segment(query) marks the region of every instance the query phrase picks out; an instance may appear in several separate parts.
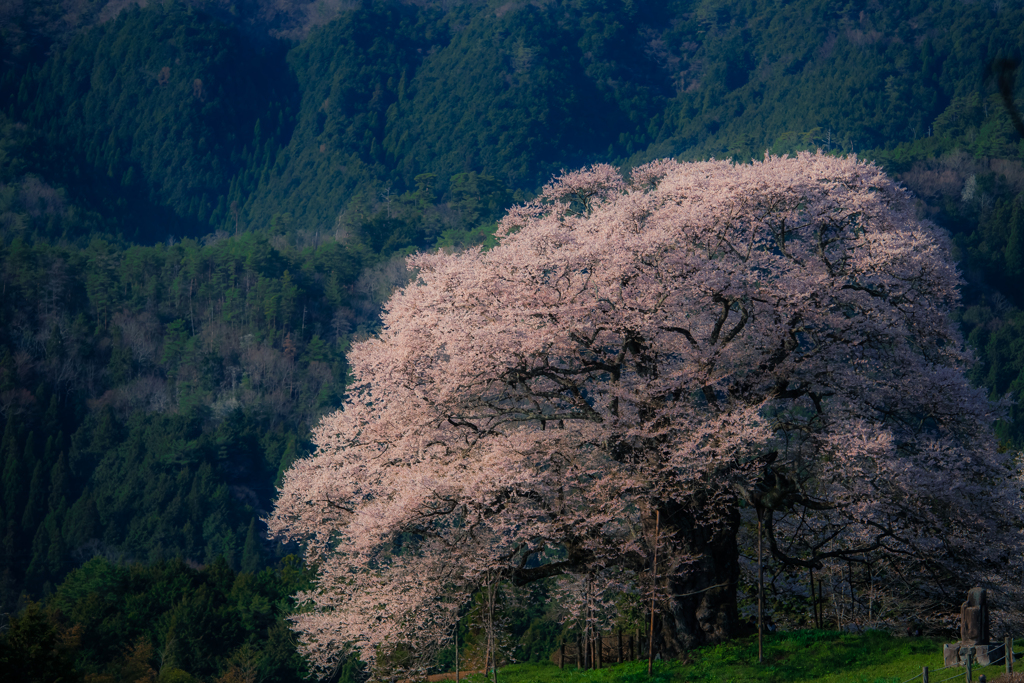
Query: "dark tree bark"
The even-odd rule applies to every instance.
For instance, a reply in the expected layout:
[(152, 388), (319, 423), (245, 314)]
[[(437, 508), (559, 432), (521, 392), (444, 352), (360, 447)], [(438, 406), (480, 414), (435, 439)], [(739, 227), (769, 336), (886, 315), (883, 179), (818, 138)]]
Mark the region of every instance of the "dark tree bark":
[(741, 635), (737, 602), (739, 571), (739, 553), (737, 540), (740, 518), (738, 509), (732, 508), (722, 521), (714, 525), (706, 523), (698, 511), (670, 503), (662, 508), (662, 534), (670, 534), (676, 546), (697, 559), (675, 575), (659, 576), (658, 581), (673, 597), (670, 604), (661, 606), (663, 611), (655, 621), (655, 648), (664, 657), (676, 657), (694, 647), (721, 642)]
[[(657, 575), (663, 594), (672, 595), (669, 605), (660, 605), (654, 628), (654, 652), (664, 658), (675, 657), (695, 647), (722, 642), (742, 635), (737, 603), (739, 576), (739, 552), (737, 537), (740, 524), (739, 509), (733, 506), (724, 514), (716, 512), (711, 523), (700, 504), (667, 503), (660, 506), (660, 536), (662, 543), (696, 560), (681, 567), (666, 566), (667, 558), (659, 555)], [(577, 548), (569, 547), (566, 560), (534, 567), (520, 566), (510, 577), (514, 585), (521, 585), (583, 567), (591, 557)], [(592, 667), (596, 659), (590, 643), (580, 641), (578, 649), (579, 661), (584, 668)], [(655, 519), (652, 515), (644, 531), (652, 540), (655, 536)], [(650, 558), (646, 567), (642, 558), (637, 558), (636, 571), (651, 571)], [(641, 639), (639, 656), (643, 655), (646, 637)], [(651, 606), (647, 598), (645, 610)]]

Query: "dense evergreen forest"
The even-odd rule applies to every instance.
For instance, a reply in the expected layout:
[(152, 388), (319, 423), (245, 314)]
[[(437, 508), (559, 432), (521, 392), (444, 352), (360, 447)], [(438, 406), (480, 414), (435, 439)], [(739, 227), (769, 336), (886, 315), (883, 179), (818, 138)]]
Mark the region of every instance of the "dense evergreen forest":
[[(303, 676), (284, 619), (307, 575), (287, 549), (266, 536), (263, 524), (282, 470), (309, 451), (309, 431), (345, 392), (347, 348), (375, 330), (381, 303), (407, 278), (402, 257), (416, 250), (484, 245), (504, 208), (530, 197), (559, 170), (601, 161), (627, 167), (662, 156), (738, 159), (816, 149), (875, 160), (916, 194), (922, 212), (950, 231), (966, 282), (960, 319), (978, 359), (971, 378), (995, 397), (1018, 397), (1024, 378), (1024, 147), (998, 86), (993, 64), (1019, 63), (1024, 51), (1024, 4), (913, 0), (900, 3), (748, 0), (599, 0), (300, 3), (155, 2), (146, 7), (100, 0), (25, 0), (0, 10), (0, 608), (0, 666), (26, 681), (92, 676), (94, 680), (293, 680)], [(997, 429), (1007, 448), (1024, 447), (1024, 411), (1014, 404)], [(546, 658), (539, 634), (555, 632), (522, 619), (523, 657)], [(1024, 108), (1024, 68), (1011, 79), (1017, 107)]]

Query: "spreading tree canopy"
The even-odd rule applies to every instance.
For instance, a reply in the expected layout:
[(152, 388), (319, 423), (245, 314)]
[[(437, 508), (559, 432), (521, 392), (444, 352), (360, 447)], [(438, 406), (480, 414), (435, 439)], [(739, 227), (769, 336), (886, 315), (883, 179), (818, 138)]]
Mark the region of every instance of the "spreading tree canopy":
[[(916, 218), (908, 194), (875, 167), (852, 158), (805, 154), (748, 164), (657, 162), (634, 169), (627, 179), (607, 165), (565, 174), (533, 201), (510, 210), (499, 226), (500, 245), (490, 250), (415, 255), (409, 262), (419, 275), (389, 301), (380, 336), (352, 347), (354, 383), (343, 409), (327, 417), (316, 432), (317, 454), (296, 463), (285, 478), (271, 528), (303, 543), (320, 576), (296, 625), (314, 662), (326, 666), (353, 647), (370, 663), (395, 662), (395, 652), (427, 654), (449, 636), (456, 613), (475, 588), (499, 580), (518, 585), (555, 575), (616, 576), (625, 590), (655, 590), (661, 604), (656, 637), (666, 654), (737, 635), (740, 521), (754, 510), (764, 519), (770, 550), (779, 562), (810, 567), (832, 558), (883, 557), (917, 589), (962, 587), (1019, 553), (1020, 483), (1013, 457), (999, 452), (990, 428), (998, 410), (963, 378), (970, 358), (950, 311), (957, 305), (959, 278), (942, 231)], [(661, 523), (658, 575), (650, 574), (655, 512)]]

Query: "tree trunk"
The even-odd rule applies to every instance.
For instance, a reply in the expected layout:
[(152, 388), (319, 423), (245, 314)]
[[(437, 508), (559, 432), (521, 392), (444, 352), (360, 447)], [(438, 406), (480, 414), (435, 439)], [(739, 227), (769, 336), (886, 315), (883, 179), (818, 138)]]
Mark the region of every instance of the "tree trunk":
[(678, 504), (670, 503), (661, 508), (662, 536), (670, 536), (678, 548), (698, 559), (676, 571), (677, 577), (664, 570), (659, 570), (658, 583), (674, 597), (669, 605), (661, 605), (661, 613), (656, 621), (655, 652), (664, 658), (675, 657), (695, 647), (721, 642), (738, 636), (740, 629), (737, 601), (739, 570), (739, 554), (737, 540), (740, 518), (738, 509), (730, 508), (723, 521), (714, 526), (702, 522), (702, 515)]

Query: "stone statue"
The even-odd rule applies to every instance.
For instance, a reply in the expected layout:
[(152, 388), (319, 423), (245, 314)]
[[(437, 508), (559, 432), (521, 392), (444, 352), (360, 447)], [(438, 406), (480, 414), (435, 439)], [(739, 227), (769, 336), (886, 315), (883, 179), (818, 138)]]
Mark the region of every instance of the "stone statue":
[(974, 662), (981, 666), (986, 666), (993, 662), (997, 662), (1002, 656), (1003, 644), (992, 643), (989, 622), (989, 609), (986, 590), (976, 586), (968, 592), (967, 601), (961, 604), (960, 617), (960, 639), (958, 643), (943, 645), (944, 666), (965, 666), (968, 650)]
[(961, 626), (960, 641), (962, 646), (971, 646), (981, 644), (986, 644), (990, 643), (989, 619), (987, 599), (987, 593), (985, 589), (976, 586), (969, 591), (967, 601), (962, 604), (960, 613), (961, 619)]

